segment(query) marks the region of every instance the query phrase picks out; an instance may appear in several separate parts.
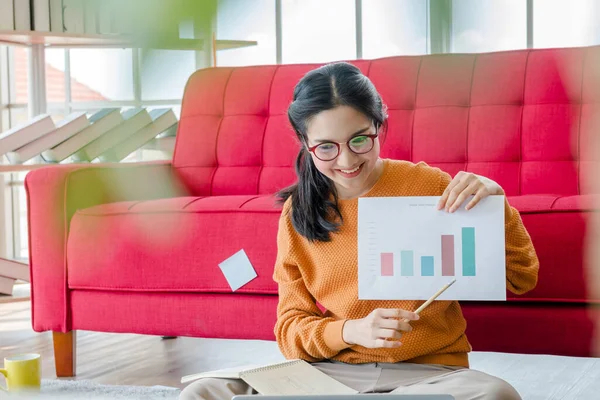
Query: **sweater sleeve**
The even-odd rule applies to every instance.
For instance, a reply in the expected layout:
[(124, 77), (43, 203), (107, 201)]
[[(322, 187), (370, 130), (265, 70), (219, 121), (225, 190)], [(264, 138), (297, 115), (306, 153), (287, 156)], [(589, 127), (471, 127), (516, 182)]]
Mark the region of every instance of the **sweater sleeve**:
[(303, 359), (310, 362), (331, 358), (344, 349), (351, 346), (342, 340), (342, 331), (345, 320), (336, 320), (330, 317), (325, 317), (317, 305), (316, 301), (307, 288), (296, 259), (294, 242), (298, 239), (298, 235), (294, 229), (289, 218), (291, 208), (287, 202), (279, 221), (279, 227), (277, 239), (278, 252), (273, 277), (278, 284), (279, 300), (277, 310), (277, 320), (274, 331), (279, 348), (283, 355), (288, 359)]
[[(522, 294), (528, 292), (536, 286), (538, 277), (539, 265), (539, 261), (531, 239), (523, 223), (519, 213), (515, 208), (511, 206), (505, 196), (505, 236), (506, 268), (506, 281), (508, 290), (515, 294)], [(440, 186), (440, 196), (451, 181), (450, 175), (442, 171)]]

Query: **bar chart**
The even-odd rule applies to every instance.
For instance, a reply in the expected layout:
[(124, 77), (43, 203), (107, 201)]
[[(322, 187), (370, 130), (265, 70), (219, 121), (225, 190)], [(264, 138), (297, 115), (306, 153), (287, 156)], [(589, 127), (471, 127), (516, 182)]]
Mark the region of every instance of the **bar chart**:
[(506, 294), (504, 215), (504, 196), (490, 196), (469, 211), (461, 210), (451, 214), (436, 208), (438, 197), (405, 197), (359, 198), (358, 249), (359, 299), (398, 299), (425, 300), (453, 278), (457, 280), (449, 293), (444, 293), (440, 299), (470, 300), (505, 300)]
[[(462, 276), (476, 276), (476, 270), (475, 227), (463, 227), (461, 240), (462, 246)], [(455, 244), (454, 235), (445, 235), (441, 234), (441, 275), (451, 277), (457, 276), (455, 272)], [(414, 263), (414, 251), (410, 250), (401, 250), (400, 255), (400, 276), (415, 276)], [(394, 253), (381, 252), (381, 276), (394, 276)], [(430, 255), (420, 257), (420, 276), (435, 276), (434, 270), (435, 256)]]

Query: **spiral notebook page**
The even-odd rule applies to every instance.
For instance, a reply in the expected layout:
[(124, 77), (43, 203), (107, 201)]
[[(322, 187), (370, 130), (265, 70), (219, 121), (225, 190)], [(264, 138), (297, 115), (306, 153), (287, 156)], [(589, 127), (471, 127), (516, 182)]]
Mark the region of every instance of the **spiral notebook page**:
[(300, 395), (343, 394), (357, 394), (357, 391), (335, 380), (303, 360), (295, 360), (286, 362), (252, 370), (244, 371), (240, 374), (240, 378), (242, 379), (262, 395)]

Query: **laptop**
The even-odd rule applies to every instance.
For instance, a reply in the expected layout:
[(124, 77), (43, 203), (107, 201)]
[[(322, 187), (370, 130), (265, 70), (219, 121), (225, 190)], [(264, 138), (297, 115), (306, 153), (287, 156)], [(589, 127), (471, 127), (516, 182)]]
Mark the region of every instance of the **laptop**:
[[(441, 394), (426, 394), (422, 395), (412, 394), (390, 394), (383, 393), (379, 394), (367, 394), (345, 395), (290, 395), (286, 396), (266, 395), (238, 395), (233, 397), (232, 400), (277, 400), (281, 399), (290, 400), (385, 400), (455, 400), (454, 396)], [(356, 399), (357, 395), (361, 399)]]

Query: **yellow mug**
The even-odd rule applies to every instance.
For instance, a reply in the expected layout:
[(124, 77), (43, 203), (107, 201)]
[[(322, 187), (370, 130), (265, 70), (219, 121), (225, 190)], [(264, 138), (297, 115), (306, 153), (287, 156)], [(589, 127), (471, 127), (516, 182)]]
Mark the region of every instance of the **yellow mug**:
[(0, 390), (12, 392), (23, 391), (39, 391), (41, 386), (41, 358), (40, 354), (23, 354), (4, 358), (4, 369), (0, 369), (0, 373), (6, 378), (7, 386), (7, 390), (0, 385)]

